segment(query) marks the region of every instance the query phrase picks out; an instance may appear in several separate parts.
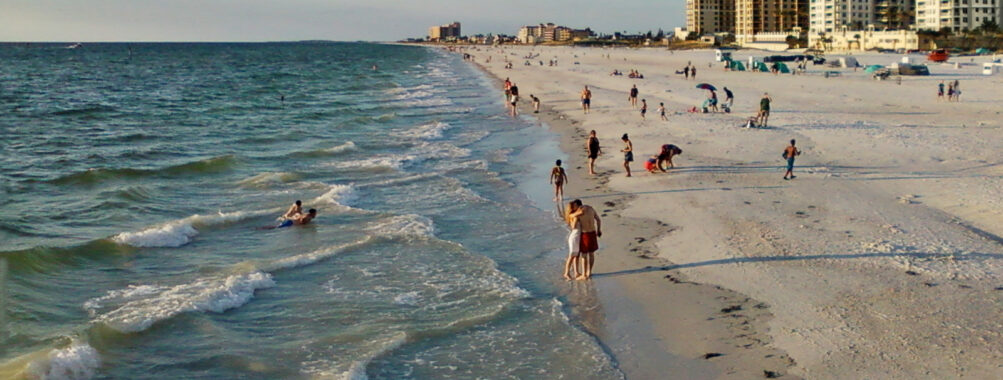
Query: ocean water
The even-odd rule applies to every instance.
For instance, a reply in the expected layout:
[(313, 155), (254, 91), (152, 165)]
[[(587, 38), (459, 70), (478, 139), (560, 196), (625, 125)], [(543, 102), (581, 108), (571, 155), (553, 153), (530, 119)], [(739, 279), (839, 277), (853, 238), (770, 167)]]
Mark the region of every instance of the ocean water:
[[(455, 56), (434, 49), (366, 44), (285, 43), (275, 44), (92, 44), (76, 50), (57, 45), (0, 45), (0, 301), (0, 378), (95, 379), (231, 378), (436, 379), (504, 378), (603, 379), (623, 377), (597, 341), (568, 319), (559, 277), (564, 235), (547, 203), (546, 173), (557, 153), (555, 137), (532, 120), (508, 118), (490, 80)], [(320, 213), (312, 225), (282, 229), (265, 229), (297, 198)]]

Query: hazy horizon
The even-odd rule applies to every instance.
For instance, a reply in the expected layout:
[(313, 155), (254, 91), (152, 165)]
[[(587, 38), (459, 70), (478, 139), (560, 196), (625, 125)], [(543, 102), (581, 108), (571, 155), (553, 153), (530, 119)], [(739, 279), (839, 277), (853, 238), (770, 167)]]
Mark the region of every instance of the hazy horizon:
[(291, 0), (280, 3), (262, 0), (177, 0), (171, 1), (127, 0), (3, 0), (4, 12), (0, 13), (0, 42), (279, 42), (313, 40), (338, 41), (392, 41), (425, 36), (430, 26), (460, 21), (464, 35), (489, 34), (516, 34), (520, 26), (549, 22), (576, 28), (590, 27), (598, 33), (655, 31), (660, 28), (667, 31), (684, 23), (683, 0), (653, 3), (649, 0), (624, 0), (614, 4), (597, 0), (554, 0), (548, 1), (512, 0), (505, 2), (458, 0), (432, 0), (418, 4), (387, 0), (354, 1), (350, 0)]

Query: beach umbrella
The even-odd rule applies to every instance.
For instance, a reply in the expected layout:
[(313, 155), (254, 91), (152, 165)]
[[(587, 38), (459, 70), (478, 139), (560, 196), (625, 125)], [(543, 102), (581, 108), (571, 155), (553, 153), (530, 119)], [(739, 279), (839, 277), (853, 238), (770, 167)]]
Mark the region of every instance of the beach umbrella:
[(864, 71), (870, 73), (872, 73), (877, 70), (884, 68), (884, 66), (880, 65), (869, 65), (871, 66), (867, 66)]
[(709, 84), (705, 83), (701, 83), (696, 85), (696, 88), (705, 90), (716, 91), (716, 88), (713, 86)]

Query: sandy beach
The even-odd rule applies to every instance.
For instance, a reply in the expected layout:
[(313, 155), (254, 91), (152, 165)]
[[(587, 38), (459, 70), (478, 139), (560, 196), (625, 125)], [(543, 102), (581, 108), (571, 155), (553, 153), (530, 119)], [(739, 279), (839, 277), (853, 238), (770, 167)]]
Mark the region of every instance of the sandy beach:
[[(637, 50), (558, 47), (507, 47), (466, 49), (487, 72), (517, 84), (524, 100), (537, 95), (545, 107), (533, 116), (527, 100), (519, 108), (561, 134), (569, 171), (568, 198), (580, 198), (604, 214), (604, 232), (592, 282), (567, 284), (567, 297), (574, 320), (601, 340), (629, 378), (883, 378), (1002, 378), (1003, 370), (1003, 172), (1001, 128), (1002, 76), (980, 76), (985, 57), (957, 58), (963, 65), (932, 64), (932, 75), (877, 81), (863, 71), (812, 66), (801, 76), (723, 71), (710, 51)], [(700, 82), (731, 89), (736, 95), (732, 113), (687, 113), (708, 95), (694, 86)], [(663, 144), (676, 144), (684, 150), (668, 173), (646, 174), (642, 163)], [(585, 134), (596, 129), (604, 151), (594, 177), (585, 169)], [(741, 125), (758, 110), (760, 97), (767, 91), (773, 100), (769, 128), (742, 129)], [(791, 138), (804, 153), (797, 159), (794, 181), (784, 181), (781, 153)], [(628, 132), (635, 147), (634, 177), (624, 177), (620, 137)], [(937, 82), (958, 80), (963, 93), (959, 102), (937, 101)], [(649, 106), (646, 121), (628, 104), (627, 92), (635, 83)], [(901, 54), (855, 54), (862, 65), (887, 65), (900, 59)], [(583, 114), (578, 98), (584, 84), (593, 89), (592, 113)], [(699, 70), (695, 81), (677, 74), (689, 61)], [(625, 72), (634, 69), (645, 75), (644, 80), (608, 75), (614, 70)], [(740, 49), (733, 55), (740, 60), (768, 54)], [(664, 102), (670, 121), (660, 121), (656, 109)]]

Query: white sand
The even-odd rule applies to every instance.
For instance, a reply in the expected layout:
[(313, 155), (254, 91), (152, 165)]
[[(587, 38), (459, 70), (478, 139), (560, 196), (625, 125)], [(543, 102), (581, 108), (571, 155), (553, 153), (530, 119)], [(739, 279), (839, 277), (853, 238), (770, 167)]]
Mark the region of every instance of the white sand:
[[(710, 349), (722, 349), (721, 340), (701, 339), (701, 335), (729, 335), (725, 343), (734, 346), (712, 377), (746, 378), (756, 357), (741, 354), (744, 335), (697, 328), (663, 316), (673, 308), (658, 302), (673, 289), (661, 276), (678, 272), (691, 281), (723, 287), (768, 306), (768, 313), (745, 313), (770, 336), (755, 340), (785, 352), (795, 361), (788, 373), (811, 379), (874, 378), (1003, 378), (1003, 177), (1003, 75), (981, 77), (981, 65), (930, 65), (932, 76), (873, 81), (867, 72), (811, 66), (806, 76), (724, 71), (713, 61), (713, 51), (687, 51), (512, 47), (470, 50), (495, 76), (513, 78), (525, 100), (532, 93), (558, 113), (542, 117), (567, 139), (573, 166), (582, 164), (580, 129), (596, 129), (606, 151), (599, 161), (600, 176), (570, 183), (568, 197), (591, 193), (608, 181), (607, 197), (631, 200), (622, 213), (621, 234), (631, 234), (630, 218), (655, 219), (673, 227), (657, 241), (657, 258), (668, 261), (640, 260), (625, 241), (609, 244), (597, 264), (596, 273), (670, 264), (672, 271), (646, 277), (646, 271), (598, 278), (592, 282), (614, 281), (638, 309), (607, 312), (637, 314), (636, 323), (664, 338), (692, 340), (659, 343), (670, 354), (693, 358)], [(707, 93), (693, 87), (704, 82), (734, 90), (737, 99), (732, 114), (691, 114), (683, 111), (703, 101)], [(642, 162), (665, 143), (675, 143), (685, 151), (669, 174), (645, 174)], [(764, 91), (774, 98), (770, 129), (739, 129), (745, 119), (755, 114)], [(783, 181), (782, 151), (791, 137), (805, 153), (797, 161), (797, 180)], [(959, 79), (963, 93), (960, 104), (936, 101), (936, 82)], [(620, 134), (629, 133), (635, 146), (634, 178), (623, 177)], [(627, 90), (635, 83), (650, 106), (646, 122), (627, 103)], [(582, 115), (577, 95), (586, 83), (593, 89), (592, 115)], [(901, 55), (857, 54), (862, 65), (897, 62)], [(698, 68), (696, 82), (675, 74), (689, 60)], [(646, 79), (608, 76), (613, 69), (642, 71)], [(666, 102), (670, 122), (658, 121), (657, 103)], [(611, 348), (622, 363), (630, 363), (631, 350), (616, 348)], [(765, 54), (743, 50), (735, 53), (737, 59)], [(841, 71), (841, 77), (823, 78), (822, 70)], [(626, 372), (644, 375), (644, 362)], [(523, 55), (542, 53), (525, 67)], [(537, 65), (557, 57), (558, 68)], [(503, 69), (505, 57), (514, 61), (514, 70)], [(589, 199), (595, 205), (606, 199)]]

